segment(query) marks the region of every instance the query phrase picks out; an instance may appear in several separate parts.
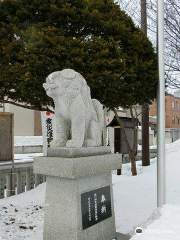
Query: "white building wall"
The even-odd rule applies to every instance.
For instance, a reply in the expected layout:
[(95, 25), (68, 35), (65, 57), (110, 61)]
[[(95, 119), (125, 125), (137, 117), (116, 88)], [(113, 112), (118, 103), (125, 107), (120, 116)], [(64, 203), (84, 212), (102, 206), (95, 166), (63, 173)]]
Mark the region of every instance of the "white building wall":
[[(150, 146), (155, 145), (157, 145), (157, 138), (154, 133), (154, 130), (151, 130), (151, 128), (149, 128), (149, 144)], [(141, 143), (142, 141), (142, 129), (143, 128), (139, 127), (138, 132), (138, 141), (139, 139)]]
[[(9, 112), (14, 113), (14, 135), (17, 136), (33, 136), (34, 134), (34, 110), (31, 110), (23, 108), (10, 104), (5, 104), (5, 112)], [(0, 111), (3, 111), (3, 109), (0, 109)]]

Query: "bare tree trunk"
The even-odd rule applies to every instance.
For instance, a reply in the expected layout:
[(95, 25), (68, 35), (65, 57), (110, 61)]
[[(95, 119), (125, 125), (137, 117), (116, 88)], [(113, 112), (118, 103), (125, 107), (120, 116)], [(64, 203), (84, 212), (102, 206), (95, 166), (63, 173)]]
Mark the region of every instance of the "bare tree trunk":
[(136, 163), (136, 159), (134, 155), (132, 155), (131, 158), (131, 168), (132, 176), (136, 176), (137, 174)]
[(147, 104), (143, 104), (142, 109), (142, 166), (148, 166), (150, 165), (149, 150), (149, 105)]
[(137, 151), (138, 137), (138, 130), (137, 123), (138, 121), (137, 116), (138, 116), (137, 112), (135, 108), (134, 109), (136, 116), (136, 117), (134, 116), (132, 107), (131, 106), (130, 111), (133, 123), (134, 136), (133, 147), (133, 152), (135, 156), (137, 155)]
[[(142, 164), (143, 166), (147, 166), (150, 165), (149, 152), (149, 105), (146, 103), (144, 103), (142, 107)], [(146, 11), (147, 4), (146, 0), (141, 0), (141, 29), (143, 33), (147, 36), (147, 9)], [(146, 82), (146, 79), (145, 80)]]
[[(131, 149), (127, 136), (125, 129), (120, 119), (119, 118), (118, 113), (117, 115), (117, 110), (114, 108), (112, 109), (115, 115), (117, 122), (118, 122), (123, 134), (124, 138), (128, 151), (131, 161), (131, 171), (133, 176), (136, 176), (137, 175), (136, 162), (136, 155), (134, 153), (133, 149)], [(136, 135), (136, 133), (133, 134)], [(134, 122), (134, 119), (133, 120)]]
[(146, 8), (147, 4), (146, 0), (141, 0), (141, 29), (143, 33), (147, 36), (147, 12)]

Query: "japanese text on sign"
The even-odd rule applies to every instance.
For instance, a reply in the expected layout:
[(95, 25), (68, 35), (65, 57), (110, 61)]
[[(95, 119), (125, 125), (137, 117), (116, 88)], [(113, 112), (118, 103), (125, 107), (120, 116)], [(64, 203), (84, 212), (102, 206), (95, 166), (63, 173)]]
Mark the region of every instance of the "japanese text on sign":
[(50, 147), (50, 143), (53, 139), (53, 134), (52, 119), (51, 118), (47, 118), (46, 121), (47, 135), (47, 147), (49, 148)]
[(93, 191), (87, 192), (81, 195), (82, 213), (82, 219), (83, 229), (85, 229), (94, 225), (112, 216), (111, 207), (111, 201), (110, 186), (108, 186)]

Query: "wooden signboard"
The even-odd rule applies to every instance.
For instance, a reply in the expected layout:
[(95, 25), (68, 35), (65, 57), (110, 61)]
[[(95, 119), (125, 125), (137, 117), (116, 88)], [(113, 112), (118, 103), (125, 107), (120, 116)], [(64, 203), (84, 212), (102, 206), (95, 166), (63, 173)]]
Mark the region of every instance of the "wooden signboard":
[[(114, 147), (115, 153), (128, 154), (128, 150), (125, 142), (124, 137), (122, 130), (119, 125), (115, 117), (114, 117), (112, 121), (106, 126), (109, 127), (113, 127), (114, 129)], [(133, 126), (132, 118), (123, 117), (119, 117), (125, 129), (126, 133), (131, 149), (133, 148), (134, 137), (134, 133)], [(140, 122), (137, 122), (137, 126), (139, 123)]]
[(13, 160), (14, 138), (14, 114), (10, 113), (8, 113), (0, 112), (0, 161), (6, 161)]

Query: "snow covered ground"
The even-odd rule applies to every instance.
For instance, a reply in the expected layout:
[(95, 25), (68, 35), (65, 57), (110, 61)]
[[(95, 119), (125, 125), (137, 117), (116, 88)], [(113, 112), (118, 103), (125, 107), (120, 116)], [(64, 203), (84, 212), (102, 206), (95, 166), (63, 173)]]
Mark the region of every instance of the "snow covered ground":
[(131, 240), (179, 240), (180, 238), (180, 206), (176, 205), (164, 205), (162, 208), (155, 210), (151, 217), (149, 219), (145, 226), (144, 224), (143, 233), (140, 235), (136, 235), (131, 238)]
[(0, 240), (19, 240), (23, 239), (30, 240), (43, 240), (43, 219), (44, 213), (43, 208), (44, 210), (45, 188), (45, 184), (41, 184), (35, 189), (18, 195), (0, 200)]
[[(15, 136), (14, 139), (14, 145), (15, 147), (22, 146), (42, 146), (43, 144), (43, 140), (42, 136)], [(15, 163), (16, 162), (22, 162), (33, 161), (33, 158), (36, 156), (43, 156), (43, 153), (30, 153), (26, 154), (14, 154)]]
[(43, 156), (43, 153), (31, 153), (27, 154), (14, 154), (15, 163), (17, 160), (18, 162), (23, 161), (23, 162), (26, 161), (30, 160), (33, 161), (34, 157), (41, 156)]
[(14, 139), (14, 146), (30, 146), (43, 145), (43, 137), (41, 136), (15, 136)]
[[(115, 209), (116, 219), (116, 223), (117, 231), (125, 233), (129, 233), (133, 234), (136, 227), (144, 226), (148, 225), (149, 221), (148, 220), (151, 215), (152, 220), (156, 214), (157, 215), (155, 211), (156, 207), (156, 202), (157, 196), (156, 192), (157, 186), (157, 172), (156, 159), (153, 159), (150, 167), (142, 167), (138, 162), (138, 176), (134, 177), (129, 176), (130, 172), (129, 167), (130, 169), (130, 164), (123, 165), (123, 176), (113, 176)], [(173, 204), (180, 205), (180, 140), (179, 140), (171, 144), (166, 144), (166, 173), (167, 195), (167, 204)], [(169, 240), (180, 239), (180, 220), (177, 221), (177, 214), (180, 218), (180, 212), (176, 210), (179, 209), (180, 211), (180, 206), (169, 206), (167, 205), (161, 210), (162, 216), (151, 225), (150, 224), (149, 229), (154, 228), (154, 230), (161, 230), (165, 229), (169, 230), (173, 230), (173, 234), (166, 234), (166, 238), (164, 233), (155, 234), (157, 238), (153, 235), (146, 234), (146, 239), (144, 234), (131, 239), (146, 240), (152, 239), (154, 240), (167, 239)], [(176, 215), (176, 218), (172, 218), (173, 215)], [(167, 221), (168, 223), (168, 229), (167, 226)], [(165, 213), (167, 209), (167, 214)]]
[[(113, 175), (113, 181), (114, 197), (116, 221), (116, 227), (118, 232), (134, 234), (134, 229), (137, 227), (142, 227), (145, 232), (141, 235), (133, 235), (132, 240), (180, 240), (180, 154), (180, 140), (166, 146), (167, 197), (167, 204), (161, 209), (156, 210), (156, 180), (156, 159), (151, 160), (151, 166), (146, 167), (142, 167), (139, 161), (137, 165), (138, 171), (138, 176), (134, 177), (131, 176), (129, 164), (123, 164), (122, 176)], [(44, 197), (45, 193), (45, 184), (42, 184), (34, 190), (12, 197), (6, 199), (0, 200), (0, 235), (3, 240), (18, 240), (22, 239), (31, 240), (42, 240), (43, 222)]]
[[(157, 149), (157, 145), (152, 145), (151, 144), (150, 149)], [(138, 143), (138, 150), (142, 150), (142, 145), (139, 145)]]

